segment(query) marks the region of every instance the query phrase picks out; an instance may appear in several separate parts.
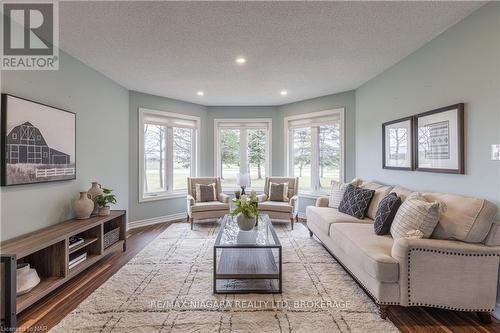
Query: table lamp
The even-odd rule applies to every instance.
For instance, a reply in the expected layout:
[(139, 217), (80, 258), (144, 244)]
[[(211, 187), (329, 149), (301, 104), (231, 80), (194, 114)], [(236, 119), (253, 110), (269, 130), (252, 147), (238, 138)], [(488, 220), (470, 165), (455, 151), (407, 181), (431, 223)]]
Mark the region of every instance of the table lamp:
[(241, 195), (245, 195), (245, 188), (251, 185), (251, 181), (250, 174), (248, 173), (238, 173), (236, 176), (236, 181), (237, 185), (241, 188)]

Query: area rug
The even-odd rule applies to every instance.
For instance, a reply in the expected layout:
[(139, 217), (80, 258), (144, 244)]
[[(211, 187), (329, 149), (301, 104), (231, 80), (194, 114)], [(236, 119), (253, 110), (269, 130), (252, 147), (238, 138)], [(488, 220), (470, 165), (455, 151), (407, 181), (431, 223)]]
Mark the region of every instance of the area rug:
[(376, 305), (321, 245), (317, 239), (309, 237), (307, 229), (301, 224), (297, 224), (292, 232), (287, 224), (276, 224), (275, 227), (283, 247), (283, 294), (264, 294), (216, 295), (212, 293), (213, 246), (219, 226), (214, 223), (197, 224), (192, 232), (187, 223), (174, 223), (93, 293), (50, 332), (72, 332), (320, 332), (398, 332), (397, 328), (388, 320), (383, 320), (379, 317)]

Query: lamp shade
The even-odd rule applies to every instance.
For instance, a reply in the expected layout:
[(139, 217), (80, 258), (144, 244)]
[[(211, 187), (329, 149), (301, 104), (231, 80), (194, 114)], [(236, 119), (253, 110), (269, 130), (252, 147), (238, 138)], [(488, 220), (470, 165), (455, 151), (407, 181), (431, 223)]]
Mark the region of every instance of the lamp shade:
[(236, 176), (236, 182), (238, 186), (243, 187), (248, 187), (251, 185), (251, 181), (250, 174), (248, 173), (238, 173)]

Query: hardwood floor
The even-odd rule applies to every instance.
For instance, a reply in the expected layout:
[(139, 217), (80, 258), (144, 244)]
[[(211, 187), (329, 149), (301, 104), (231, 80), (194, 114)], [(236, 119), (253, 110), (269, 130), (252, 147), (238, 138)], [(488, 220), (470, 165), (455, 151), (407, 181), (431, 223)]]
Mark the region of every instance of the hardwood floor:
[[(163, 223), (130, 230), (128, 235), (126, 252), (112, 254), (93, 266), (87, 269), (85, 273), (78, 276), (58, 289), (48, 297), (30, 307), (18, 316), (19, 331), (27, 331), (31, 330), (46, 331), (54, 326), (75, 308), (96, 289), (101, 285), (170, 225), (170, 223)], [(474, 313), (465, 313), (439, 309), (415, 307), (407, 308), (396, 306), (391, 306), (388, 312), (388, 317), (403, 333), (410, 332), (422, 333), (427, 332), (445, 333), (456, 332), (500, 332), (500, 321), (493, 318), (493, 324), (482, 324)]]

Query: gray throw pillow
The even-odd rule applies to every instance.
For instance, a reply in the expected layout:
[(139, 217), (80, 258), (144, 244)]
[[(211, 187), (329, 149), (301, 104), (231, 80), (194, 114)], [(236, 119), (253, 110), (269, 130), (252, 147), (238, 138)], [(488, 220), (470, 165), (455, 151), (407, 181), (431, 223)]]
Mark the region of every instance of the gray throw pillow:
[(283, 183), (279, 184), (270, 182), (269, 193), (269, 200), (272, 201), (278, 201), (282, 202), (284, 201), (288, 201), (287, 193), (288, 191), (288, 183)]
[(217, 199), (215, 188), (216, 184), (215, 183), (207, 185), (203, 184), (196, 184), (196, 201), (199, 202), (205, 202), (216, 201)]

